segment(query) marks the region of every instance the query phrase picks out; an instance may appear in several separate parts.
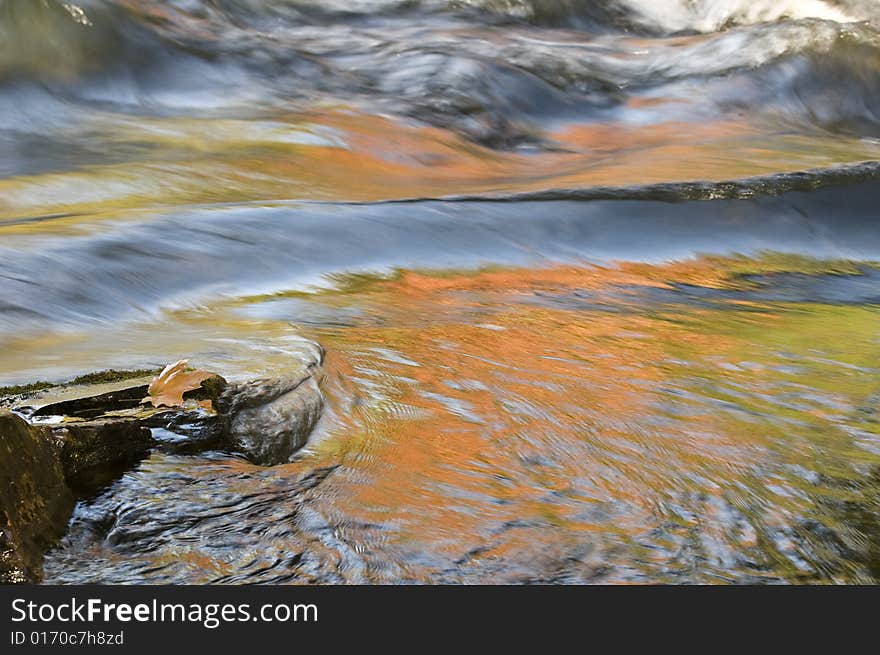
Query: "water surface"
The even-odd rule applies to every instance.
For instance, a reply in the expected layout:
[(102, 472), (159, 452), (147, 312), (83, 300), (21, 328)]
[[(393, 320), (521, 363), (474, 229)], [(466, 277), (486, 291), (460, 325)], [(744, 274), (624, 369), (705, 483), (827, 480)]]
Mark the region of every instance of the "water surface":
[(870, 0), (735, 1), (383, 0), (316, 2), (308, 0), (1, 0), (0, 13), (0, 385), (61, 380), (104, 368), (145, 368), (184, 358), (237, 380), (292, 371), (324, 346), (326, 412), (308, 445), (290, 464), (264, 469), (222, 452), (187, 457), (156, 452), (110, 488), (79, 504), (64, 542), (46, 557), (47, 582), (155, 583), (872, 582), (880, 580), (880, 315), (880, 183), (880, 8)]

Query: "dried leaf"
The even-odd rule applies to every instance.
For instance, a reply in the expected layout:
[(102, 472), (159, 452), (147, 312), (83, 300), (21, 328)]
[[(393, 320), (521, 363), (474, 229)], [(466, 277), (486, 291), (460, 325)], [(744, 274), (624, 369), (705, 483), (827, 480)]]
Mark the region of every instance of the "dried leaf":
[(165, 367), (159, 375), (153, 378), (148, 391), (149, 395), (142, 402), (151, 404), (156, 407), (169, 406), (173, 407), (183, 405), (184, 401), (183, 395), (189, 391), (199, 389), (204, 380), (213, 377), (213, 373), (202, 370), (187, 370), (189, 360), (182, 360)]

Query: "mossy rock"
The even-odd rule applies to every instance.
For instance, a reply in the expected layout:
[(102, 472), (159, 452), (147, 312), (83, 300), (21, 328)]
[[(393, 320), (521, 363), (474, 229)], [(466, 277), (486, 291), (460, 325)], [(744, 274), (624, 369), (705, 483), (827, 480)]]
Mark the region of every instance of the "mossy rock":
[(219, 375), (215, 374), (201, 382), (199, 389), (194, 390), (184, 393), (183, 398), (186, 400), (210, 400), (216, 406), (218, 400), (228, 386), (226, 379)]
[(30, 425), (20, 417), (6, 410), (0, 410), (0, 583), (36, 582), (42, 578), (42, 556), (64, 534), (74, 506), (74, 498), (65, 481), (64, 473), (51, 431), (46, 427)]

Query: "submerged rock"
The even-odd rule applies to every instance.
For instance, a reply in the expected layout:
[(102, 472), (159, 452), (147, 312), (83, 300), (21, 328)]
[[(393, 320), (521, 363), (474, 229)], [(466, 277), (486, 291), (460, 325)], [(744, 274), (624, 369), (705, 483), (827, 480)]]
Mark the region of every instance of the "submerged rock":
[(74, 506), (74, 497), (67, 485), (58, 452), (50, 428), (30, 424), (10, 411), (0, 409), (0, 583), (37, 582), (42, 577), (42, 555), (64, 534)]

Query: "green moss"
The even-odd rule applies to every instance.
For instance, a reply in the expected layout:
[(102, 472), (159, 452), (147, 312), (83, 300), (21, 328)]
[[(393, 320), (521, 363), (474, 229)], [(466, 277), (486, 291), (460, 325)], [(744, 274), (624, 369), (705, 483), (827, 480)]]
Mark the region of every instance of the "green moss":
[(0, 387), (0, 397), (15, 396), (42, 390), (56, 386), (55, 384), (44, 381), (39, 381), (24, 385), (16, 385)]
[(221, 376), (215, 375), (203, 381), (198, 389), (184, 393), (184, 398), (191, 399), (206, 400), (217, 400), (227, 386), (227, 381)]
[(22, 385), (15, 385), (0, 387), (0, 398), (25, 395), (51, 388), (76, 385), (89, 385), (115, 382), (158, 375), (162, 369), (151, 369), (122, 370), (110, 369), (83, 375), (63, 383), (55, 383), (44, 381), (39, 381)]
[(108, 383), (157, 375), (161, 372), (161, 368), (155, 369), (119, 370), (112, 369), (96, 372), (77, 377), (66, 384), (73, 385), (82, 385)]

